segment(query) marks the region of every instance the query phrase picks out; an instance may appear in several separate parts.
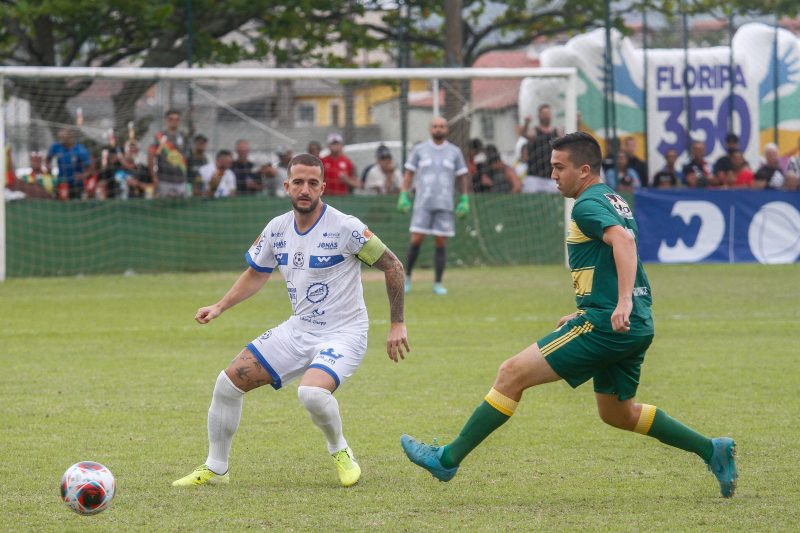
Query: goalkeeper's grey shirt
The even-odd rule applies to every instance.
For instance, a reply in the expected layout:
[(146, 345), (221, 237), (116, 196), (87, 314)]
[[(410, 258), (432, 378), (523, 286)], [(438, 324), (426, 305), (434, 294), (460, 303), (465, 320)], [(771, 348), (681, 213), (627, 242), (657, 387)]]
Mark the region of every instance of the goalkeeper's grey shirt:
[(404, 167), (414, 173), (414, 186), (415, 190), (414, 209), (423, 208), (429, 210), (454, 210), (455, 181), (457, 177), (469, 173), (464, 158), (460, 149), (447, 141), (437, 145), (431, 140), (416, 145)]

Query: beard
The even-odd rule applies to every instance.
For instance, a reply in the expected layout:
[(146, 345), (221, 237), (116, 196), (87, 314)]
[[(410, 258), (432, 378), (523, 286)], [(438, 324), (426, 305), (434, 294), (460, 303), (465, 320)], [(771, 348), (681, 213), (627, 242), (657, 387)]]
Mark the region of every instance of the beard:
[(433, 135), (432, 133), (432, 138), (437, 142), (445, 140), (447, 136), (447, 134), (441, 133), (434, 133)]
[(319, 203), (319, 197), (315, 200), (311, 201), (308, 207), (302, 207), (298, 205), (298, 201), (292, 198), (291, 203), (294, 210), (300, 213), (307, 214), (313, 212), (317, 207)]

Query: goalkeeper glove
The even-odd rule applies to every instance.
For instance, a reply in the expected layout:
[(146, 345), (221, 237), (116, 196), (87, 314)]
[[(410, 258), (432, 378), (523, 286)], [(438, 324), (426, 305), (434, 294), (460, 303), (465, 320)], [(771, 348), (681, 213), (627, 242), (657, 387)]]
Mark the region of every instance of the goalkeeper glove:
[(408, 192), (406, 191), (401, 191), (398, 199), (397, 206), (397, 210), (402, 213), (408, 213), (412, 207), (412, 203), (409, 199)]
[(462, 194), (459, 202), (455, 209), (455, 214), (460, 218), (465, 216), (469, 213), (470, 209), (469, 202), (469, 196), (466, 194)]

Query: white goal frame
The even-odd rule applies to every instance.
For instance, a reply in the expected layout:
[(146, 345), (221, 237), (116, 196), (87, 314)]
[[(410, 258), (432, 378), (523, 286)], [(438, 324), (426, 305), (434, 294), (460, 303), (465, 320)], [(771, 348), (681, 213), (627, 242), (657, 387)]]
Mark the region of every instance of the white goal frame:
[[(86, 77), (98, 79), (147, 79), (156, 80), (243, 79), (300, 80), (304, 79), (367, 80), (400, 80), (429, 79), (433, 81), (434, 88), (438, 87), (438, 80), (471, 79), (549, 78), (553, 77), (566, 78), (565, 95), (564, 123), (567, 131), (575, 131), (577, 127), (577, 71), (573, 68), (378, 68), (333, 69), (313, 68), (297, 69), (275, 68), (156, 68), (48, 67), (4, 66), (0, 68), (0, 148), (3, 152), (0, 158), (0, 176), (5, 180), (6, 172), (5, 147), (6, 143), (5, 124), (4, 83), (7, 76), (30, 78), (53, 78)], [(6, 279), (6, 240), (5, 181), (0, 189), (0, 283)], [(434, 90), (433, 114), (439, 114), (439, 91)], [(568, 200), (565, 204), (565, 232), (568, 225), (572, 203)]]

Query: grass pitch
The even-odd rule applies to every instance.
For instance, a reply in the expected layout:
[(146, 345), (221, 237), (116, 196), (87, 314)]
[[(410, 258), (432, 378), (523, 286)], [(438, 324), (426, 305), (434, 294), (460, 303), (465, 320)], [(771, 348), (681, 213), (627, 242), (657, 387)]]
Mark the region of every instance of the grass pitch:
[[(715, 480), (698, 458), (644, 437), (605, 427), (597, 417), (590, 383), (574, 391), (561, 382), (528, 391), (513, 419), (475, 450), (451, 483), (440, 483), (407, 461), (397, 441), (403, 432), (445, 443), (453, 438), (492, 384), (498, 364), (555, 327), (556, 319), (574, 308), (569, 278), (563, 267), (543, 266), (449, 270), (446, 279), (451, 294), (442, 298), (430, 294), (430, 273), (420, 272), (406, 301), (411, 355), (397, 366), (383, 353), (389, 309), (381, 279), (367, 274), (365, 292), (371, 317), (370, 348), (362, 368), (338, 393), (347, 436), (365, 472), (355, 488), (341, 489), (322, 437), (297, 402), (295, 382), (276, 394), (270, 387), (248, 393), (231, 460), (231, 485), (177, 490), (169, 484), (206, 459), (206, 413), (216, 375), (250, 339), (286, 318), (290, 311), (282, 281), (276, 276), (261, 293), (203, 328), (191, 320), (197, 307), (214, 302), (233, 282), (237, 273), (12, 280), (0, 284), (0, 389), (3, 401), (0, 410), (0, 529), (19, 531), (109, 531), (370, 530), (425, 531), (597, 530), (620, 531), (661, 530), (796, 530), (800, 517), (798, 399), (800, 266), (651, 266), (647, 269), (654, 289), (657, 335), (645, 363), (638, 399), (654, 404), (709, 436), (730, 435), (738, 442), (740, 481), (735, 499), (722, 500)], [(101, 461), (115, 473), (119, 490), (111, 509), (94, 517), (75, 516), (58, 500), (58, 483), (65, 468), (80, 460)]]

